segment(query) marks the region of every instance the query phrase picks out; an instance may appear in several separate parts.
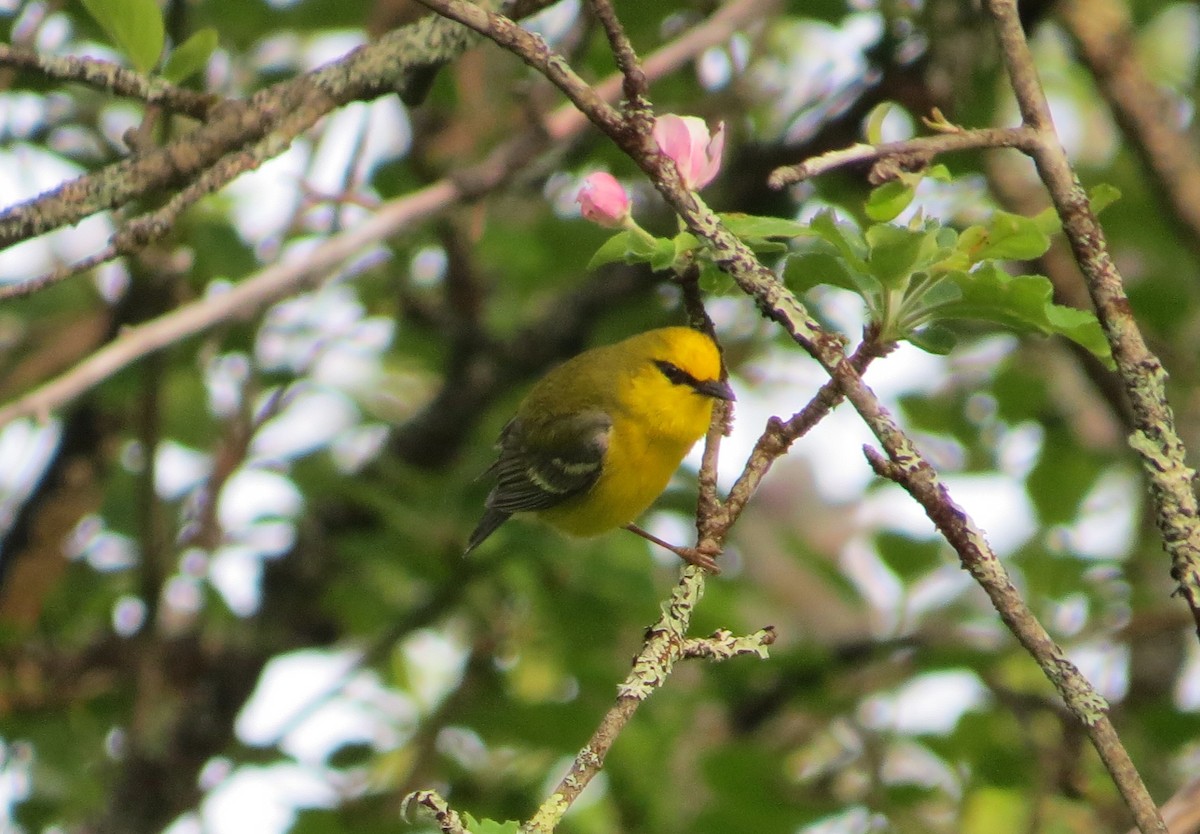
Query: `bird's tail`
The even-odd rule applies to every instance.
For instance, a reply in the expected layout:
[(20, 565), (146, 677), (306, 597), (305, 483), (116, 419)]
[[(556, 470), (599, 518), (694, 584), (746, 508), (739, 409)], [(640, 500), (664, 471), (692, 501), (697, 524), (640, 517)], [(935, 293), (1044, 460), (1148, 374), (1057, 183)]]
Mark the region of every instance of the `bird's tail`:
[(512, 514), (492, 508), (488, 508), (472, 533), (464, 552), (464, 556), (469, 554), (511, 516)]

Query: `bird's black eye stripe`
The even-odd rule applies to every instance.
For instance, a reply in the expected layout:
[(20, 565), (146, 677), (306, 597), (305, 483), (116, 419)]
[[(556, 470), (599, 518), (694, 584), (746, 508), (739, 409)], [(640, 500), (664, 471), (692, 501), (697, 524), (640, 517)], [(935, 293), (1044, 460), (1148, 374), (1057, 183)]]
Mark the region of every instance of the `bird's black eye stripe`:
[(672, 363), (662, 360), (655, 360), (655, 364), (668, 380), (674, 384), (681, 385), (687, 385), (693, 388), (700, 383), (693, 376)]

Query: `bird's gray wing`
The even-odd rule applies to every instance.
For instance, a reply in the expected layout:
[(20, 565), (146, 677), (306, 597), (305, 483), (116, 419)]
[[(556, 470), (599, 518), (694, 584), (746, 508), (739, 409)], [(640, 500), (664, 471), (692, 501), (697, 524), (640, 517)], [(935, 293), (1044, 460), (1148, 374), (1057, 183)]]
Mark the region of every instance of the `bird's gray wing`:
[(500, 436), (500, 455), (491, 469), (497, 481), (485, 503), (489, 509), (508, 514), (546, 509), (588, 491), (600, 476), (612, 426), (611, 418), (603, 412), (588, 411), (538, 425), (535, 439), (520, 418), (515, 418), (506, 425)]

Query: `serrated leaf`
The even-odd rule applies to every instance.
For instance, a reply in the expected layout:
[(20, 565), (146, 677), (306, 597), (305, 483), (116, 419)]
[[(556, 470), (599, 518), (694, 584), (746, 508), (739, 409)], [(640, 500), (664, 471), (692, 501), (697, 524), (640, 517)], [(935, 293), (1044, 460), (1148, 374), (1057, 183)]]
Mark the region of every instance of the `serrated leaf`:
[(870, 271), (866, 260), (869, 250), (867, 244), (853, 227), (837, 223), (836, 218), (831, 211), (822, 211), (815, 216), (809, 226), (811, 231), (833, 246), (846, 261), (849, 269), (867, 275)]
[(803, 293), (818, 285), (826, 285), (848, 290), (861, 295), (877, 295), (882, 289), (872, 278), (856, 273), (849, 269), (844, 261), (832, 252), (816, 250), (791, 254), (787, 259), (783, 272), (784, 282), (790, 288), (799, 293)]
[(883, 286), (893, 289), (901, 289), (906, 285), (911, 274), (917, 267), (922, 251), (927, 245), (927, 238), (936, 244), (935, 233), (913, 230), (888, 224), (874, 224), (866, 230), (865, 237), (870, 249), (868, 264), (870, 272)]
[(114, 44), (128, 57), (134, 68), (143, 73), (149, 72), (157, 63), (163, 50), (165, 36), (162, 14), (156, 0), (82, 0), (83, 5), (92, 17), (108, 35)]
[(1041, 230), (1039, 220), (997, 210), (988, 225), (986, 241), (974, 254), (974, 260), (979, 261), (987, 259), (1014, 260), (1031, 260), (1044, 254), (1050, 245), (1049, 236)]
[(179, 83), (202, 71), (206, 67), (211, 56), (218, 44), (218, 34), (215, 28), (207, 27), (199, 30), (169, 53), (161, 74), (165, 79), (174, 83)]
[(722, 223), (730, 232), (743, 241), (755, 239), (785, 239), (810, 234), (810, 230), (807, 225), (791, 219), (752, 215), (741, 213), (722, 213), (717, 215)]
[(877, 222), (888, 222), (894, 219), (910, 205), (915, 195), (915, 187), (901, 180), (892, 180), (872, 189), (864, 208), (868, 217)]
[(1111, 367), (1112, 361), (1109, 347), (1098, 321), (1092, 313), (1056, 304), (1052, 300), (1053, 289), (1049, 279), (1039, 275), (1011, 276), (990, 262), (969, 273), (959, 272), (948, 273), (946, 279), (957, 285), (961, 293), (959, 300), (937, 306), (933, 311), (935, 320), (977, 320), (993, 322), (1019, 332), (1033, 332), (1049, 335), (1061, 335), (1074, 341), (1090, 351)]

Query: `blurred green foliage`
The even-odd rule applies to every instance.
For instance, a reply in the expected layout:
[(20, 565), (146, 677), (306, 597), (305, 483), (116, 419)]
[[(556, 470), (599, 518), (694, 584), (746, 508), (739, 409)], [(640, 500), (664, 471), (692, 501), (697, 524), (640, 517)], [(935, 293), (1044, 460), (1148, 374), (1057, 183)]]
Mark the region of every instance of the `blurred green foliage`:
[[(67, 474), (42, 488), (5, 486), (5, 560), (50, 552), (51, 572), (4, 577), (36, 612), (0, 631), (0, 764), (10, 816), (23, 831), (159, 831), (181, 820), (211, 826), (238, 775), (292, 765), (329, 790), (277, 794), (278, 771), (241, 808), (257, 832), (396, 831), (404, 794), (435, 786), (484, 833), (512, 830), (496, 820), (528, 819), (597, 725), (675, 578), (677, 566), (624, 532), (579, 542), (518, 519), (465, 562), (460, 551), (485, 497), (492, 441), (534, 375), (579, 348), (685, 318), (676, 289), (613, 243), (609, 265), (589, 273), (586, 263), (611, 235), (570, 215), (576, 177), (604, 166), (634, 186), (639, 221), (681, 253), (689, 243), (613, 145), (594, 132), (546, 153), (504, 187), (393, 238), (367, 262), (268, 315), (253, 311), (123, 372), (59, 415), (84, 414), (52, 456)], [(1059, 332), (1101, 354), (1094, 323), (1071, 297), (1045, 250), (1055, 239), (1032, 168), (1014, 152), (949, 156), (939, 171), (872, 192), (857, 170), (778, 194), (763, 185), (771, 168), (861, 140), (865, 118), (883, 98), (913, 125), (934, 105), (966, 128), (1013, 122), (989, 27), (962, 3), (867, 6), (828, 1), (788, 4), (650, 88), (658, 109), (726, 121), (731, 138), (722, 175), (705, 194), (826, 320), (859, 337), (863, 306), (880, 312), (933, 266), (978, 244), (956, 273), (988, 280), (983, 301), (964, 283), (940, 304), (979, 302), (936, 359), (903, 348), (867, 372), (970, 511), (987, 518), (1022, 595), (1117, 707), (1116, 722), (1155, 798), (1165, 798), (1196, 773), (1196, 672), (1188, 623), (1154, 539), (1125, 437), (1124, 406), (1102, 364)], [(799, 439), (735, 529), (728, 565), (696, 610), (695, 634), (777, 627), (770, 660), (682, 661), (617, 740), (604, 772), (561, 826), (564, 834), (884, 830), (944, 832), (1125, 831), (1129, 824), (1108, 779), (1046, 682), (914, 507), (869, 476), (852, 412), (840, 408), (838, 430)], [(407, 111), (382, 97), (412, 139), (360, 168), (338, 162), (362, 144), (323, 122), (248, 193), (222, 192), (189, 209), (166, 242), (117, 269), (128, 290), (114, 301), (80, 278), (0, 308), (6, 401), (80, 360), (126, 326), (248, 278), (363, 220), (372, 207), (452, 174), (531, 125), (531, 114), (561, 102), (516, 59), (484, 46), (440, 73), (424, 106)], [(1028, 27), (1085, 185), (1111, 183), (1123, 196), (1103, 213), (1106, 236), (1149, 344), (1164, 358), (1184, 440), (1196, 443), (1200, 338), (1195, 256), (1097, 94), (1063, 27), (1047, 10)], [(166, 52), (199, 36), (171, 72), (238, 98), (349, 51), (381, 3), (201, 0), (169, 7)], [(766, 412), (790, 416), (820, 384), (811, 365), (726, 284), (711, 305), (742, 403), (722, 470), (736, 471)], [(6, 79), (0, 109), (30, 96), (51, 104), (26, 131), (9, 119), (0, 138), (5, 163), (34, 148), (80, 172), (118, 161), (130, 103), (25, 73)], [(83, 55), (100, 45), (146, 71), (150, 48), (116, 40), (80, 4), (0, 9), (0, 36), (32, 46), (59, 31), (56, 51)], [(1195, 7), (1142, 0), (1129, 6), (1141, 33), (1182, 32), (1176, 52), (1150, 68), (1189, 115), (1195, 100)], [(267, 711), (283, 729), (274, 739), (241, 712), (272, 662), (300, 651), (359, 652), (362, 663), (339, 680), (293, 677)], [(705, 19), (707, 3), (616, 4), (634, 44), (646, 55)], [(556, 42), (586, 78), (605, 78), (614, 63), (598, 29), (572, 21)], [(689, 535), (696, 476), (687, 467), (658, 506), (672, 535)], [(978, 691), (914, 700), (907, 684), (937, 671), (962, 673)], [(32, 420), (0, 434), (0, 448), (36, 446)], [(198, 468), (148, 453), (170, 442), (198, 452)], [(938, 316), (925, 308), (892, 335), (913, 339)], [(21, 543), (14, 538), (23, 507), (37, 520)], [(993, 517), (1000, 494), (1028, 502)], [(781, 244), (803, 227), (822, 244)]]

